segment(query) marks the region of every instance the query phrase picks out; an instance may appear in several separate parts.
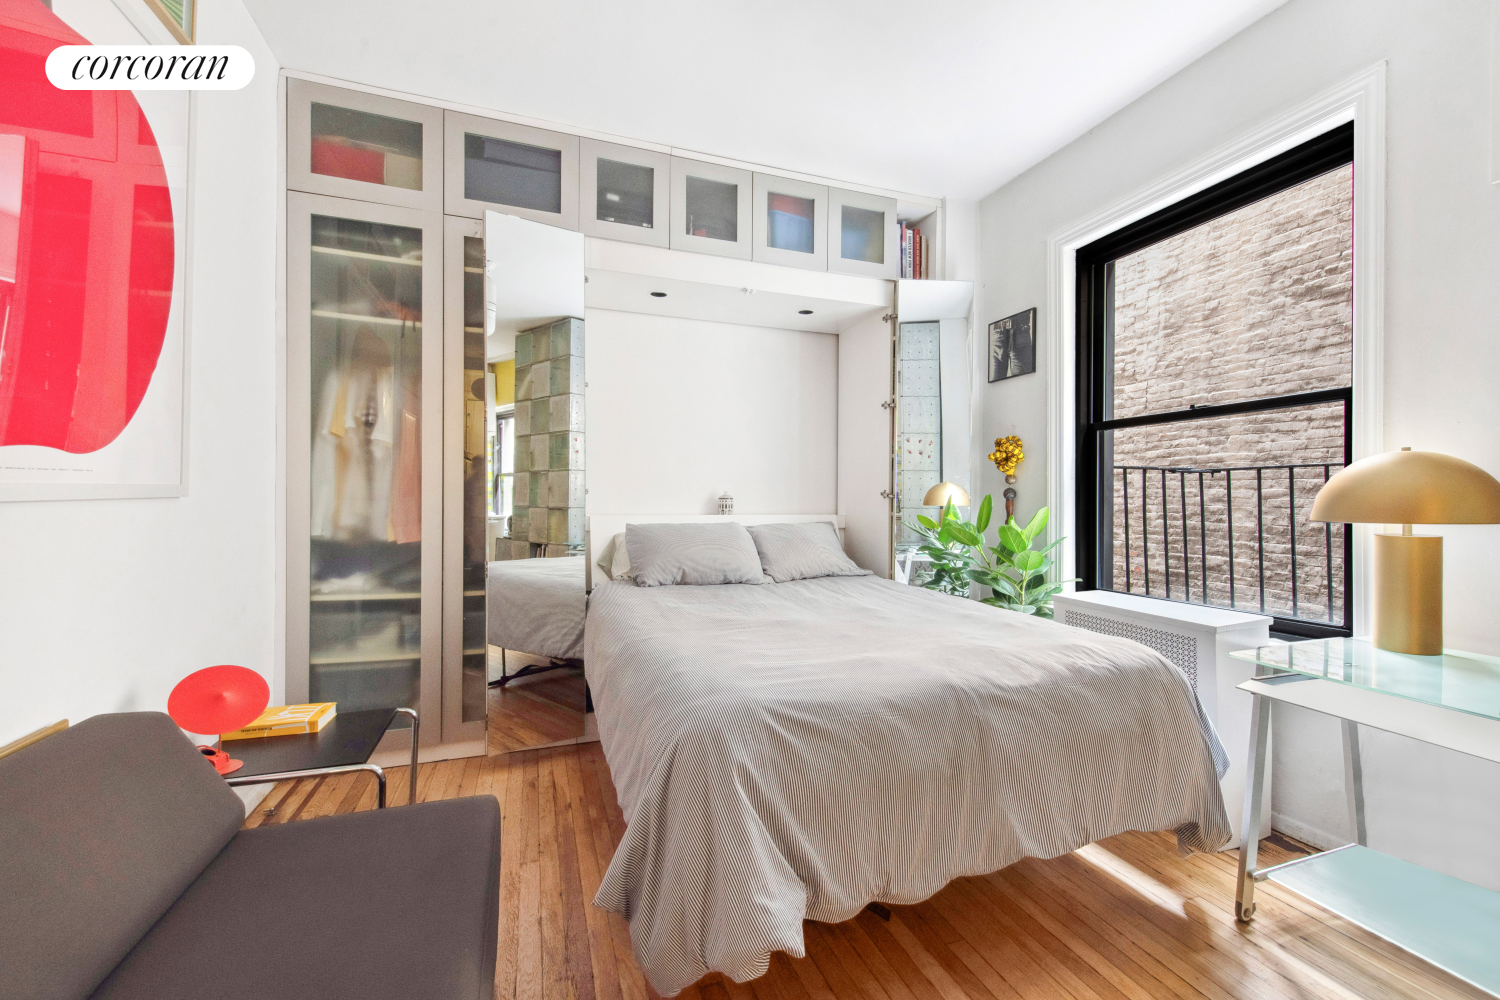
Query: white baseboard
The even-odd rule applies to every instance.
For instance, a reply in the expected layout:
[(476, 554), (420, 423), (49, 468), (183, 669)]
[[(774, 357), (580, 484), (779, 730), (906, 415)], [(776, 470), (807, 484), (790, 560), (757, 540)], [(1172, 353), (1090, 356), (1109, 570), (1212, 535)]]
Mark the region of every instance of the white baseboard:
[(244, 802), (245, 813), (247, 817), (269, 794), (275, 784), (263, 784), (239, 786), (231, 786), (231, 790)]
[(1276, 831), (1321, 850), (1328, 850), (1348, 844), (1348, 839), (1342, 835), (1332, 834), (1286, 815), (1272, 812), (1272, 827)]

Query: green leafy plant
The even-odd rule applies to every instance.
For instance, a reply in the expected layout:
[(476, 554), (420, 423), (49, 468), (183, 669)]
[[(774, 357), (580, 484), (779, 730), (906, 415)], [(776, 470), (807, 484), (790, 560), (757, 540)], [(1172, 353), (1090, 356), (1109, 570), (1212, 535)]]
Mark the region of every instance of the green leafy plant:
[(919, 550), (932, 559), (934, 574), (924, 587), (957, 596), (967, 596), (970, 582), (988, 586), (990, 595), (981, 599), (986, 604), (1044, 618), (1052, 618), (1052, 599), (1068, 581), (1046, 583), (1046, 574), (1055, 564), (1049, 553), (1065, 540), (1060, 538), (1038, 551), (1031, 547), (1048, 523), (1049, 511), (1044, 507), (1022, 528), (1013, 517), (997, 527), (997, 545), (988, 545), (984, 536), (992, 520), (993, 498), (987, 494), (979, 505), (974, 522), (961, 519), (952, 501), (945, 507), (939, 522), (920, 514), (909, 527), (927, 541)]

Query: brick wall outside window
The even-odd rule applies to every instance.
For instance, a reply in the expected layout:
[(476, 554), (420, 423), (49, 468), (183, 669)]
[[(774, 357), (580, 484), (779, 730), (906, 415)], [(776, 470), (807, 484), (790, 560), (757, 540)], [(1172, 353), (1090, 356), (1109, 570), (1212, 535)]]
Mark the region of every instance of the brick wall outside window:
[[(1114, 416), (1118, 417), (1351, 385), (1352, 353), (1352, 166), (1345, 166), (1120, 259), (1115, 268)], [(1164, 508), (1160, 471), (1146, 474), (1146, 539), (1142, 541), (1142, 473), (1129, 472), (1130, 544), (1126, 552), (1122, 475), (1115, 471), (1113, 589), (1124, 591), (1128, 563), (1131, 592), (1148, 593), (1180, 599), (1230, 606), (1227, 474), (1196, 474), (1168, 473)], [(1233, 472), (1234, 606), (1244, 610), (1260, 610), (1262, 559), (1266, 612), (1292, 615), (1292, 525), (1296, 523), (1296, 618), (1329, 618), (1327, 530), (1306, 517), (1324, 473), (1321, 467), (1309, 470), (1262, 472), (1258, 520), (1255, 472)], [(1343, 459), (1343, 406), (1336, 404), (1114, 431), (1114, 465), (1223, 470), (1227, 467), (1330, 463), (1336, 473)], [(1343, 618), (1341, 533), (1334, 531), (1332, 619)]]

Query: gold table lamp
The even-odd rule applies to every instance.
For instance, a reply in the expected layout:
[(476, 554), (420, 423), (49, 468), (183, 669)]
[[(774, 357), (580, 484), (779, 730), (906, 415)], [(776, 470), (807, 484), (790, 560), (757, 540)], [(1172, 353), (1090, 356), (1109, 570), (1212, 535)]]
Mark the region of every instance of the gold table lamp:
[(1500, 523), (1500, 482), (1479, 467), (1455, 457), (1405, 448), (1356, 461), (1329, 479), (1317, 495), (1309, 519), (1316, 522), (1402, 524), (1401, 534), (1377, 533), (1374, 538), (1373, 642), (1380, 649), (1418, 655), (1437, 655), (1442, 653), (1442, 536), (1412, 534), (1412, 524), (1455, 524)]
[(965, 490), (956, 484), (945, 480), (929, 489), (925, 495), (923, 501), (924, 506), (932, 506), (945, 507), (951, 498), (955, 505), (961, 507), (970, 506), (970, 499)]

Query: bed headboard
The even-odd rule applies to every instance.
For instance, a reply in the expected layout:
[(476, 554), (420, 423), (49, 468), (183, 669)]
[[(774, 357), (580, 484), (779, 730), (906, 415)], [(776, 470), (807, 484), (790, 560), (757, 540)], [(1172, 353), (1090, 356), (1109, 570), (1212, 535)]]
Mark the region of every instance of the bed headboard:
[(840, 514), (740, 514), (720, 515), (690, 514), (590, 514), (585, 519), (586, 551), (586, 588), (592, 591), (595, 563), (598, 557), (596, 546), (601, 550), (615, 534), (625, 530), (627, 524), (670, 523), (710, 523), (733, 522), (748, 526), (781, 523), (801, 523), (823, 521), (832, 523), (839, 537), (840, 543), (844, 544), (845, 516)]

